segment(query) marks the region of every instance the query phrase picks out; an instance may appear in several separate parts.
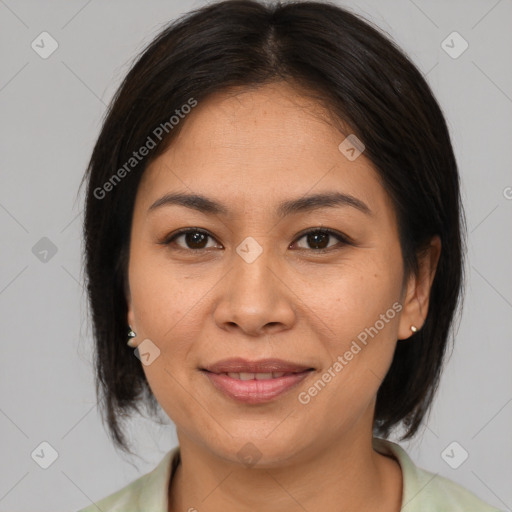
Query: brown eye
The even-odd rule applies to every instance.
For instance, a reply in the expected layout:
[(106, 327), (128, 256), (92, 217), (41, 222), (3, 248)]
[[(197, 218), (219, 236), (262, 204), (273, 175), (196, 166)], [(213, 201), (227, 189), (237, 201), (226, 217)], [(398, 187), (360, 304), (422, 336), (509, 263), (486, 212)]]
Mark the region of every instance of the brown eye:
[(185, 242), (188, 248), (197, 249), (203, 249), (206, 245), (207, 237), (204, 233), (196, 232), (190, 232), (183, 234)]
[[(304, 233), (295, 243), (305, 238), (307, 247), (298, 247), (299, 249), (312, 250), (316, 252), (328, 251), (336, 246), (351, 245), (351, 241), (347, 236), (329, 229), (315, 229)], [(161, 243), (164, 245), (175, 245), (178, 250), (200, 251), (204, 249), (215, 247), (216, 244), (208, 246), (208, 239), (215, 240), (209, 233), (203, 230), (195, 228), (187, 228), (179, 231), (169, 236)], [(181, 240), (179, 244), (177, 240)]]
[(318, 230), (312, 230), (302, 235), (298, 240), (305, 239), (308, 247), (298, 247), (301, 249), (311, 249), (317, 251), (321, 251), (329, 249), (332, 247), (337, 245), (336, 243), (329, 245), (330, 239), (334, 238), (338, 240), (338, 245), (348, 244), (349, 242), (346, 237), (342, 235), (331, 230), (322, 229), (322, 230), (316, 229)]
[[(201, 250), (207, 248), (207, 243), (209, 238), (213, 238), (206, 232), (198, 229), (185, 229), (187, 230), (182, 230), (168, 238), (163, 242), (165, 245), (169, 245), (174, 242), (180, 248), (186, 250)], [(183, 239), (183, 243), (177, 243), (175, 242), (180, 239)]]

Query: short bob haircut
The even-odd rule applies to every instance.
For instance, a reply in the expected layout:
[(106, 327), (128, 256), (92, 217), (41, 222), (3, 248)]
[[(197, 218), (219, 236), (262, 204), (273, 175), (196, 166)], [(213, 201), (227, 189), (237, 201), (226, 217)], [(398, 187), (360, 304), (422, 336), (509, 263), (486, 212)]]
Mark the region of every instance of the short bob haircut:
[[(418, 257), (434, 235), (439, 235), (443, 247), (431, 291), (429, 310), (424, 326), (408, 340), (398, 342), (391, 366), (378, 391), (373, 426), (374, 435), (388, 438), (391, 431), (400, 426), (405, 430), (401, 440), (413, 437), (429, 410), (439, 383), (441, 369), (458, 306), (462, 306), (466, 225), (460, 195), (457, 165), (444, 116), (423, 75), (385, 34), (358, 16), (328, 2), (311, 1), (269, 4), (252, 0), (226, 0), (194, 10), (165, 27), (137, 58), (109, 105), (80, 188), (87, 181), (83, 230), (86, 283), (95, 343), (96, 391), (103, 421), (108, 423), (108, 432), (116, 447), (130, 452), (121, 422), (144, 404), (155, 414), (159, 408), (139, 361), (127, 346), (127, 274), (132, 214), (138, 185), (147, 165), (168, 147), (187, 119), (170, 122), (171, 116), (189, 111), (182, 106), (204, 101), (213, 93), (241, 87), (254, 89), (269, 83), (284, 82), (299, 88), (365, 143), (365, 155), (373, 165), (396, 210), (405, 279), (418, 270)], [(154, 147), (134, 164), (134, 152), (148, 144), (151, 135)]]

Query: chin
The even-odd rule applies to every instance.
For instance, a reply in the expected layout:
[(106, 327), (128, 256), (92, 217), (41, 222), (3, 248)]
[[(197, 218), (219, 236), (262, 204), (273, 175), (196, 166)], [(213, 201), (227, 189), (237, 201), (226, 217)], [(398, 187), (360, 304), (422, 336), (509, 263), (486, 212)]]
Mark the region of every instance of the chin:
[[(255, 435), (254, 430), (252, 435), (248, 434), (240, 435), (233, 435), (233, 438), (227, 439), (225, 444), (221, 445), (212, 446), (212, 451), (218, 456), (235, 464), (239, 464), (243, 467), (248, 468), (268, 469), (278, 467), (284, 465), (298, 453), (301, 449), (295, 440), (288, 437), (284, 439), (278, 436), (272, 437), (273, 434), (268, 435), (268, 431), (260, 436)], [(296, 437), (300, 440), (300, 435)]]

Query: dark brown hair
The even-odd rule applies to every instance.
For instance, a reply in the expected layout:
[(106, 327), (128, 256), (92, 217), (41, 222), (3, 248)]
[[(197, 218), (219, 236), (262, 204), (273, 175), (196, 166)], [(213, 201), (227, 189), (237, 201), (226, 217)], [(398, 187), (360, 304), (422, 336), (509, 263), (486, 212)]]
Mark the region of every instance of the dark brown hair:
[[(127, 346), (127, 306), (125, 291), (131, 224), (136, 191), (145, 168), (174, 138), (187, 119), (174, 124), (169, 120), (183, 105), (206, 100), (210, 94), (234, 87), (255, 87), (282, 80), (308, 91), (365, 144), (365, 155), (373, 164), (396, 209), (405, 276), (418, 271), (418, 255), (434, 235), (440, 235), (442, 250), (431, 292), (429, 310), (424, 326), (408, 340), (398, 343), (390, 369), (378, 391), (374, 421), (374, 434), (385, 437), (400, 424), (406, 429), (402, 439), (413, 437), (430, 406), (439, 383), (440, 373), (455, 314), (462, 297), (465, 222), (460, 197), (458, 171), (445, 119), (424, 77), (399, 48), (377, 28), (356, 15), (328, 2), (297, 2), (266, 4), (251, 0), (231, 0), (215, 3), (191, 12), (164, 28), (139, 56), (112, 99), (83, 180), (87, 182), (84, 228), (85, 269), (95, 344), (96, 390), (103, 416), (116, 447), (130, 451), (120, 423), (143, 402), (155, 413), (159, 407), (148, 385), (140, 362)], [(126, 166), (134, 152), (146, 144), (151, 135), (156, 147), (134, 165)], [(156, 127), (167, 127), (161, 140), (154, 136)]]

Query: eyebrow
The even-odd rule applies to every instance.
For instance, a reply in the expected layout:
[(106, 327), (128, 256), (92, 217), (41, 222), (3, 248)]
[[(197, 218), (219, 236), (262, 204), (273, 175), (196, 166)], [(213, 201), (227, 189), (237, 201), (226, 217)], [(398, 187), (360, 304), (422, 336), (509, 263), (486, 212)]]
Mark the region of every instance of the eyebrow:
[[(321, 193), (284, 201), (279, 204), (276, 209), (277, 216), (281, 218), (291, 214), (311, 211), (323, 208), (342, 207), (352, 207), (367, 215), (372, 216), (373, 212), (363, 201), (351, 195), (338, 192), (331, 192), (327, 193)], [(214, 200), (198, 194), (178, 193), (168, 193), (153, 203), (148, 209), (148, 214), (157, 209), (164, 206), (176, 205), (185, 207), (196, 210), (202, 213), (228, 216), (230, 212), (224, 205)]]

